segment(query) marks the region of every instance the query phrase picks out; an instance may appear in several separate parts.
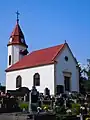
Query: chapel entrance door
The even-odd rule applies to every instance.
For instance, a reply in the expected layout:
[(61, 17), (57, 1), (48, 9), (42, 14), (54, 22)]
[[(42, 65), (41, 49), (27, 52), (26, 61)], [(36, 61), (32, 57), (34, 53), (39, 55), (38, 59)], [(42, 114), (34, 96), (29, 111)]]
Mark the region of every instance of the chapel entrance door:
[(71, 91), (70, 78), (71, 77), (64, 76), (64, 85), (65, 91), (71, 92), (69, 91)]

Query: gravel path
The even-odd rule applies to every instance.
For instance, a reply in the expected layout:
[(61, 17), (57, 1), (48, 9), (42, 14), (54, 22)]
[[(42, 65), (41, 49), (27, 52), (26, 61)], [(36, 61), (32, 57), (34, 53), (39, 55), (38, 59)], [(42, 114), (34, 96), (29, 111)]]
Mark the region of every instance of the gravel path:
[(27, 115), (18, 115), (16, 116), (15, 114), (11, 114), (5, 113), (4, 114), (0, 114), (0, 120), (27, 120), (26, 117), (27, 119)]

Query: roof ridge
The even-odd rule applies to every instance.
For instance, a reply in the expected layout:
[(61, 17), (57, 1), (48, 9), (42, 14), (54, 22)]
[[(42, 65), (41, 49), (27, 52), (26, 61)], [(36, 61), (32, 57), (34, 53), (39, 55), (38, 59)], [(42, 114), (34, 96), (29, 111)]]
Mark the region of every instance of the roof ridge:
[(52, 61), (56, 58), (59, 53), (63, 48), (65, 45), (65, 43), (60, 45), (62, 45), (61, 49), (60, 47), (59, 49), (56, 53), (52, 59)]
[(52, 48), (57, 47), (65, 44), (60, 44), (58, 45), (52, 46), (44, 48), (38, 49), (31, 52), (34, 52), (39, 51)]

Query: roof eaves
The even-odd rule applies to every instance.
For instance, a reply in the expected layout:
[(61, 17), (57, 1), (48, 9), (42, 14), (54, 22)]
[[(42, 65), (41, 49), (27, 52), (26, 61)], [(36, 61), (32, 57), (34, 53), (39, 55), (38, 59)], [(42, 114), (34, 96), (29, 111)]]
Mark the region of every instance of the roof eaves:
[(13, 69), (11, 69), (11, 67), (6, 69), (5, 72), (9, 72), (19, 70), (32, 68), (37, 67), (39, 67), (52, 64), (57, 61), (51, 61), (51, 62), (44, 64), (34, 65), (36, 66), (25, 67)]

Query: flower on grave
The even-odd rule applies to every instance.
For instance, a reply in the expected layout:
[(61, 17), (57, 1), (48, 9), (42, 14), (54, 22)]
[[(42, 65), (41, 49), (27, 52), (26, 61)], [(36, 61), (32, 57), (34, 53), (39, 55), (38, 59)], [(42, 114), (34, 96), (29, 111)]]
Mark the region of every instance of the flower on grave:
[(43, 109), (41, 107), (37, 107), (37, 111), (39, 112)]
[(90, 109), (88, 106), (87, 109), (88, 113)]
[(72, 100), (75, 102), (73, 103), (77, 103), (77, 100), (76, 99)]
[(9, 97), (12, 98), (14, 98), (14, 96)]
[(86, 108), (82, 106), (79, 108), (83, 110)]
[(67, 113), (71, 113), (72, 112), (71, 109), (69, 109), (65, 112)]
[(48, 109), (48, 107), (45, 106), (44, 109), (46, 112)]
[(25, 112), (25, 108), (23, 108), (23, 112)]
[(41, 107), (37, 107), (37, 109), (41, 110), (42, 108)]
[(51, 99), (54, 99), (54, 97), (55, 96), (51, 95)]
[(71, 97), (72, 93), (71, 92), (68, 93)]
[(84, 104), (87, 105), (89, 103), (85, 102)]
[(73, 99), (69, 99), (73, 102), (75, 102), (75, 100)]
[(70, 95), (73, 93), (69, 92), (69, 96)]
[(87, 100), (87, 97), (85, 97), (84, 100)]
[(57, 108), (59, 108), (59, 106), (54, 106)]

